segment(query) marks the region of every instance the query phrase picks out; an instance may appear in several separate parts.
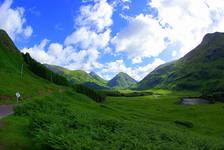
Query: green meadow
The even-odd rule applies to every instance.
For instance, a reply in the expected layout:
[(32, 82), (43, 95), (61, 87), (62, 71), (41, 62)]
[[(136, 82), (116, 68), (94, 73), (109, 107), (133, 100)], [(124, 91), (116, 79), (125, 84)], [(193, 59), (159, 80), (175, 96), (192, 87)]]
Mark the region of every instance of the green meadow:
[(189, 106), (180, 105), (179, 101), (181, 97), (190, 96), (197, 96), (199, 93), (189, 92), (177, 92), (161, 90), (153, 90), (154, 94), (149, 96), (133, 97), (107, 97), (106, 101), (102, 103), (96, 103), (87, 97), (80, 94), (76, 93), (70, 89), (60, 92), (53, 92), (51, 95), (34, 97), (30, 99), (25, 99), (22, 104), (18, 105), (15, 110), (15, 115), (3, 119), (3, 124), (4, 128), (0, 129), (0, 144), (6, 149), (154, 149), (169, 150), (178, 149), (182, 150), (193, 149), (197, 150), (224, 149), (224, 130), (223, 126), (224, 122), (224, 104), (220, 103)]

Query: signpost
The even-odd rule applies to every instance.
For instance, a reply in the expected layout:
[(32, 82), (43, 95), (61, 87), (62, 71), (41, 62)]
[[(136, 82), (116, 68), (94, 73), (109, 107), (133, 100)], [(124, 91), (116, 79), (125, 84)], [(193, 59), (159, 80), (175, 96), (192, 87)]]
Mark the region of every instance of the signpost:
[(19, 92), (16, 92), (17, 103), (18, 105), (19, 99), (21, 96)]

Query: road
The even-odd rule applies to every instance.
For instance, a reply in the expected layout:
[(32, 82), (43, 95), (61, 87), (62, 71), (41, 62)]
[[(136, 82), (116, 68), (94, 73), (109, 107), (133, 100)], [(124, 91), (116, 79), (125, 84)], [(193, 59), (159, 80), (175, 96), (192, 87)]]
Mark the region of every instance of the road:
[(13, 114), (13, 105), (0, 105), (0, 119), (1, 119), (9, 115)]

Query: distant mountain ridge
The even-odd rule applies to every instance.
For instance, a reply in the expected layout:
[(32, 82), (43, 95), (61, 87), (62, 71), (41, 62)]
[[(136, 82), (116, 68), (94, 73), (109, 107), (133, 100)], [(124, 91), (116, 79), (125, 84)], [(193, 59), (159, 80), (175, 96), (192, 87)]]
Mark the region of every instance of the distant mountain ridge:
[(64, 76), (72, 83), (77, 84), (86, 84), (88, 86), (93, 86), (99, 88), (98, 86), (102, 86), (102, 88), (106, 86), (107, 81), (102, 78), (98, 75), (96, 73), (92, 72), (89, 74), (86, 72), (82, 70), (71, 70), (58, 66), (53, 65), (45, 64), (46, 67), (54, 72)]
[(104, 79), (94, 72), (90, 72), (89, 75), (96, 80), (102, 83), (106, 84), (107, 82), (108, 81)]
[(127, 74), (122, 72), (118, 73), (114, 78), (109, 81), (108, 81), (104, 79), (94, 72), (92, 72), (88, 73), (82, 70), (69, 70), (58, 66), (45, 64), (46, 67), (54, 72), (64, 76), (71, 82), (77, 84), (83, 84), (89, 87), (97, 89), (101, 89), (118, 88), (128, 88), (137, 83), (138, 82)]
[(106, 84), (110, 87), (115, 88), (128, 88), (132, 86), (138, 82), (127, 74), (122, 72), (121, 72), (119, 73), (113, 78), (109, 81), (108, 80), (108, 84)]
[(192, 90), (199, 89), (201, 90), (209, 87), (213, 88), (224, 85), (224, 33), (215, 32), (217, 33), (208, 34), (204, 37), (202, 42), (194, 49), (188, 53), (180, 59), (169, 63), (164, 64), (158, 67), (150, 73), (141, 81), (137, 84), (138, 89), (160, 88), (175, 89), (184, 89)]

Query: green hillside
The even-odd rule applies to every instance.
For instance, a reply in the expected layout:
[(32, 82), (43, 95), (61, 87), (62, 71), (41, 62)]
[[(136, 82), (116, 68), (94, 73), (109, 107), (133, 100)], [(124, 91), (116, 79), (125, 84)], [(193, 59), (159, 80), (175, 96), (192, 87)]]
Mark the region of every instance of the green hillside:
[(197, 90), (212, 89), (216, 88), (223, 87), (224, 83), (224, 33), (215, 33), (206, 35), (200, 45), (191, 51), (182, 58), (178, 60), (162, 65), (157, 68), (147, 76), (140, 82), (139, 82), (137, 86), (139, 89), (160, 88), (172, 89), (181, 90)]
[(122, 72), (121, 72), (114, 77), (114, 78), (107, 82), (109, 83), (107, 84), (109, 87), (116, 88), (127, 88), (137, 83), (137, 81), (135, 80), (127, 74)]
[[(46, 95), (54, 91), (58, 90), (62, 87), (57, 86), (49, 81), (46, 80), (39, 77), (33, 73), (28, 69), (28, 65), (25, 63), (22, 55), (19, 51), (15, 46), (5, 31), (1, 30), (0, 31), (0, 103), (11, 103), (15, 102), (15, 94), (17, 91), (21, 93), (23, 98), (34, 96), (42, 95)], [(21, 68), (22, 70), (22, 77), (21, 74)]]
[(89, 74), (82, 70), (71, 70), (58, 66), (45, 64), (46, 67), (54, 72), (64, 76), (72, 83), (75, 84), (84, 84), (90, 87), (97, 88), (105, 88), (107, 81), (101, 78), (101, 77), (94, 73), (93, 72)]
[(90, 72), (89, 75), (100, 83), (105, 84), (107, 84), (107, 80), (104, 79), (94, 72)]

